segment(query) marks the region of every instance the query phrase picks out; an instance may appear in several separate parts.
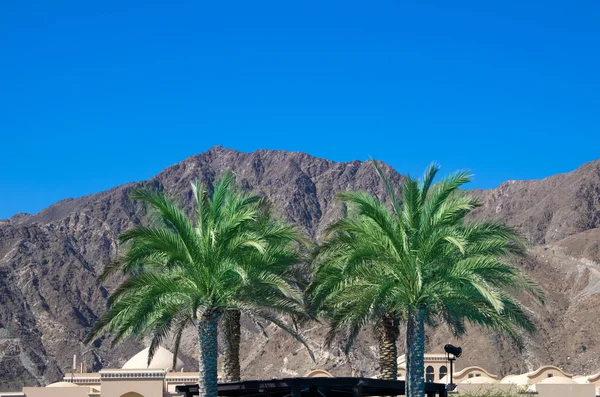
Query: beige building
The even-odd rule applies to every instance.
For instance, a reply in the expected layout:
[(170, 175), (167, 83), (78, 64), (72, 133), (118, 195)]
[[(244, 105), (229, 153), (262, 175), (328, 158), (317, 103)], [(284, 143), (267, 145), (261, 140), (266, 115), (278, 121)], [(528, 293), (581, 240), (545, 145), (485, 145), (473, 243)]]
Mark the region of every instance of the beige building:
[[(148, 349), (142, 350), (124, 364), (122, 368), (114, 369), (106, 369), (93, 373), (69, 373), (64, 376), (62, 381), (51, 384), (45, 387), (24, 387), (22, 391), (12, 392), (0, 392), (0, 397), (168, 397), (181, 396), (176, 390), (176, 386), (183, 385), (194, 385), (198, 383), (198, 372), (183, 372), (183, 361), (178, 360), (174, 371), (168, 370), (172, 368), (173, 354), (164, 348), (160, 348), (155, 354), (151, 363), (147, 366)], [(321, 369), (315, 369), (306, 374), (305, 377), (334, 377), (328, 372)]]
[[(593, 397), (600, 396), (600, 372), (589, 376), (574, 376), (555, 366), (547, 365), (527, 373), (512, 375), (508, 375), (501, 379), (479, 366), (469, 366), (453, 373), (453, 383), (457, 385), (456, 391), (458, 395), (477, 392), (484, 392), (491, 389), (507, 392), (519, 393), (523, 395), (533, 394), (539, 397)], [(426, 381), (430, 381), (446, 384), (450, 383), (449, 374), (450, 369), (448, 360), (445, 354), (425, 354), (424, 364)], [(406, 379), (406, 368), (405, 355), (398, 358), (398, 373), (399, 379)]]
[[(445, 354), (425, 354), (424, 360), (425, 366), (425, 378), (427, 382), (445, 383), (441, 381), (449, 372), (449, 363)], [(406, 358), (404, 354), (398, 358), (398, 375), (399, 379), (406, 379)]]
[(69, 373), (65, 375), (62, 381), (51, 384), (45, 387), (25, 387), (19, 392), (0, 392), (0, 397), (161, 397), (180, 396), (175, 390), (176, 385), (198, 384), (198, 372), (183, 372), (183, 361), (177, 360), (175, 371), (168, 371), (172, 368), (173, 354), (161, 347), (155, 354), (151, 363), (147, 366), (148, 349), (144, 349), (125, 363), (122, 368), (114, 369), (104, 369), (95, 373)]
[[(10, 392), (0, 392), (0, 397), (172, 397), (181, 395), (176, 392), (176, 386), (197, 384), (198, 372), (184, 372), (183, 362), (178, 360), (174, 370), (170, 370), (172, 366), (173, 356), (167, 349), (159, 348), (150, 364), (146, 366), (148, 350), (142, 350), (118, 369), (104, 369), (95, 373), (70, 373), (65, 375), (62, 381), (43, 387), (24, 387), (22, 391)], [(509, 375), (500, 380), (493, 374), (478, 366), (470, 366), (455, 372), (452, 380), (457, 386), (457, 395), (493, 389), (517, 393), (534, 394), (538, 397), (593, 397), (600, 396), (600, 372), (589, 376), (573, 376), (554, 366), (543, 366), (534, 371), (516, 375)], [(449, 384), (449, 363), (445, 354), (425, 354), (425, 375), (427, 381)], [(334, 377), (331, 373), (323, 369), (315, 369), (306, 374), (305, 377)], [(401, 356), (398, 361), (400, 380), (406, 377), (405, 357)]]
[(508, 375), (500, 380), (483, 373), (479, 376), (456, 379), (457, 389), (459, 394), (471, 393), (481, 391), (481, 392), (492, 389), (524, 394), (534, 394), (540, 397), (595, 397), (600, 394), (600, 374), (588, 376), (575, 376), (565, 372), (556, 366), (546, 365), (539, 368), (533, 371), (516, 375)]

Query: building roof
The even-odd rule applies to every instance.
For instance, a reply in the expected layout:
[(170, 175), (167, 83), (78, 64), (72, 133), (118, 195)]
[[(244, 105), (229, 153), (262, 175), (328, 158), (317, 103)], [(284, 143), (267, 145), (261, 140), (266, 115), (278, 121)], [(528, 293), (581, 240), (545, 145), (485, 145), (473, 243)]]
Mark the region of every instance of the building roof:
[(572, 379), (579, 384), (588, 384), (590, 383), (587, 376), (579, 375), (577, 375), (572, 377)]
[(482, 373), (486, 376), (493, 379), (497, 379), (497, 375), (492, 374), (487, 371), (483, 368), (479, 366), (469, 366), (459, 371), (455, 372), (454, 376), (458, 378), (470, 372), (477, 371)]
[(565, 377), (561, 376), (552, 376), (554, 377), (549, 377), (542, 380), (537, 383), (538, 384), (578, 384), (577, 382), (570, 378)]
[(52, 387), (50, 388), (59, 387), (82, 387), (70, 382), (60, 381), (48, 385), (45, 387)]
[[(448, 356), (444, 353), (425, 353), (424, 356), (424, 360), (427, 361), (440, 362), (444, 362), (448, 361)], [(397, 358), (397, 362), (400, 366), (400, 364), (404, 364), (406, 361), (406, 355), (402, 355)], [(455, 356), (451, 355), (449, 355), (453, 358)]]
[(325, 377), (332, 378), (333, 376), (332, 374), (327, 371), (323, 369), (316, 369), (308, 372), (304, 377), (309, 377), (307, 378), (316, 377)]
[(528, 385), (529, 379), (529, 377), (525, 374), (521, 374), (519, 375), (509, 375), (503, 378), (500, 382), (500, 383), (505, 384), (514, 384), (520, 386), (524, 386)]
[(141, 351), (128, 360), (123, 366), (122, 369), (158, 369), (179, 371), (183, 368), (184, 364), (178, 357), (177, 361), (176, 368), (172, 370), (173, 355), (170, 351), (160, 346), (155, 353), (149, 365), (148, 362), (148, 355), (149, 349), (147, 348)]
[(465, 384), (493, 384), (498, 383), (498, 380), (491, 378), (487, 376), (476, 376), (478, 377), (467, 378), (460, 382), (460, 383)]
[(538, 376), (544, 371), (549, 370), (553, 370), (559, 372), (563, 376), (568, 378), (572, 378), (574, 376), (571, 374), (569, 374), (565, 372), (561, 369), (555, 366), (551, 365), (545, 365), (541, 366), (537, 369), (533, 371), (527, 373), (528, 377), (532, 378)]
[(599, 379), (600, 381), (600, 372), (593, 374), (587, 376), (588, 381), (591, 383), (596, 383)]

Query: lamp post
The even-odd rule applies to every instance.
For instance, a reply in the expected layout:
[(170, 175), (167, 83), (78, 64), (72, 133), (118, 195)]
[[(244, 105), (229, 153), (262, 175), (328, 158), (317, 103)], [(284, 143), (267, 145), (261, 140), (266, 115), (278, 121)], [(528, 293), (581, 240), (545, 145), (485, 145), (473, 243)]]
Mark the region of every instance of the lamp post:
[(450, 382), (448, 386), (448, 391), (452, 391), (455, 389), (456, 385), (453, 384), (453, 363), (457, 358), (461, 356), (462, 352), (462, 348), (454, 346), (450, 344), (445, 344), (444, 349), (447, 355), (447, 358), (450, 363)]

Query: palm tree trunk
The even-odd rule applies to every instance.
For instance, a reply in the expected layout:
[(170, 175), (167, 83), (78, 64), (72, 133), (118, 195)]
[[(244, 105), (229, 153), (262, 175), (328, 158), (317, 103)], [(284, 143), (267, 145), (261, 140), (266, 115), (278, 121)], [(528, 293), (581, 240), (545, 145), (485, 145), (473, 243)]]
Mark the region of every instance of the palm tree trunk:
[(217, 374), (218, 344), (218, 335), (217, 330), (220, 313), (204, 313), (198, 321), (199, 355), (199, 393), (200, 397), (218, 397)]
[(380, 322), (377, 327), (377, 334), (379, 345), (379, 359), (381, 379), (390, 380), (396, 380), (398, 371), (397, 362), (397, 346), (396, 342), (399, 335), (399, 321), (390, 316), (386, 316), (380, 320)]
[(223, 376), (225, 382), (235, 382), (240, 381), (240, 352), (241, 330), (240, 324), (241, 312), (238, 310), (230, 310), (225, 313), (224, 318), (224, 332), (225, 340), (224, 353)]
[(407, 397), (424, 397), (424, 326), (425, 310), (420, 307), (409, 312), (407, 324), (406, 347), (407, 380)]

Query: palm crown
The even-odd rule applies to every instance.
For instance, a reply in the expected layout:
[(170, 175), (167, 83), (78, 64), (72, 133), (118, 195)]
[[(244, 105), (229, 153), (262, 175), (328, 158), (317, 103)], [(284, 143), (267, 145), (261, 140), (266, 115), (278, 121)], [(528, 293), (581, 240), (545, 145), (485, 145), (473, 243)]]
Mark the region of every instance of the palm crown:
[[(328, 232), (332, 237), (323, 245), (317, 258), (317, 270), (310, 291), (314, 306), (327, 315), (330, 321), (330, 338), (343, 331), (349, 348), (363, 326), (370, 323), (385, 328), (380, 334), (389, 338), (397, 337), (398, 320), (407, 321), (407, 361), (409, 374), (416, 377), (408, 379), (409, 395), (422, 395), (422, 389), (416, 390), (423, 377), (423, 324), (444, 321), (457, 335), (464, 332), (466, 322), (502, 330), (518, 342), (521, 329), (532, 331), (535, 327), (520, 305), (508, 292), (525, 289), (542, 299), (542, 291), (504, 258), (510, 255), (520, 255), (525, 251), (520, 236), (512, 229), (496, 222), (465, 221), (465, 217), (479, 205), (476, 199), (460, 192), (459, 188), (471, 179), (466, 172), (455, 173), (438, 183), (433, 182), (439, 167), (431, 165), (421, 181), (408, 177), (403, 182), (401, 200), (395, 193), (381, 171), (373, 162), (386, 186), (390, 201), (389, 208), (374, 196), (359, 192), (342, 193), (339, 199), (351, 205), (351, 216), (344, 217), (329, 227)], [(394, 351), (381, 359), (383, 377), (396, 378), (396, 351), (395, 339), (386, 344)]]
[(109, 298), (107, 311), (96, 324), (88, 337), (89, 341), (106, 331), (112, 331), (115, 343), (131, 335), (149, 333), (151, 337), (149, 361), (154, 352), (171, 333), (175, 333), (177, 350), (183, 330), (189, 325), (197, 325), (200, 342), (200, 383), (209, 395), (216, 395), (216, 329), (218, 321), (225, 312), (235, 310), (268, 319), (296, 336), (275, 314), (282, 313), (303, 316), (301, 294), (291, 280), (292, 265), (300, 260), (296, 243), (301, 237), (293, 228), (274, 220), (264, 212), (264, 202), (258, 195), (234, 192), (232, 174), (226, 174), (216, 185), (211, 198), (198, 182), (192, 186), (195, 209), (192, 221), (170, 200), (163, 193), (142, 189), (134, 191), (133, 198), (145, 201), (157, 210), (164, 224), (160, 227), (138, 227), (122, 234), (120, 238), (122, 243), (129, 243), (129, 247), (117, 261), (106, 267), (101, 279), (117, 272), (123, 273), (128, 277)]

